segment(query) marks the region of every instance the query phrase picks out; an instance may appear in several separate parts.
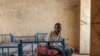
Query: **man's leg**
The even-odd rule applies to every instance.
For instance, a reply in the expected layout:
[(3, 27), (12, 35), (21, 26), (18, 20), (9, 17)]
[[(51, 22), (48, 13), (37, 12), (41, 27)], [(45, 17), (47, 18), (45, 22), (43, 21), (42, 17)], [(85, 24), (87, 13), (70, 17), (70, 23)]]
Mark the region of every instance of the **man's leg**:
[(73, 48), (71, 48), (67, 46), (65, 49), (66, 56), (72, 56), (73, 52), (74, 52)]
[[(71, 56), (71, 49), (68, 47), (66, 47), (65, 50), (65, 55), (67, 56)], [(62, 47), (60, 46), (52, 46), (55, 48), (58, 50), (59, 50), (61, 56), (62, 56), (63, 52)]]

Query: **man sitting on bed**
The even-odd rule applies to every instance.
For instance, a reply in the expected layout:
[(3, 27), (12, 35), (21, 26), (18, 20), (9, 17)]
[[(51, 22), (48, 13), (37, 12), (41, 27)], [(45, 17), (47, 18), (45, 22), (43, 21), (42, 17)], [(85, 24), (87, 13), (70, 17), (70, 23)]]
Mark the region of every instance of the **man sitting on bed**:
[[(54, 31), (51, 31), (51, 33), (47, 35), (46, 40), (49, 41), (58, 41), (63, 39), (61, 35), (61, 24), (60, 23), (56, 23), (54, 27)], [(60, 46), (62, 44), (58, 43), (53, 43), (53, 46), (52, 43), (49, 43), (50, 46), (54, 48), (52, 49), (55, 49), (59, 51), (59, 53), (62, 53), (61, 49), (63, 48)], [(73, 52), (73, 49), (67, 46), (66, 45), (65, 52), (66, 56), (72, 56)]]

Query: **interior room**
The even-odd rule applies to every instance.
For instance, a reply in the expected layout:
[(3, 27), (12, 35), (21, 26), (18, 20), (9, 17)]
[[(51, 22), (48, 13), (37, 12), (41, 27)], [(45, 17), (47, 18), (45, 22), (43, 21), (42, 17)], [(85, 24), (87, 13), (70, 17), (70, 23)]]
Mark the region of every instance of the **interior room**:
[[(60, 31), (62, 38), (63, 36), (64, 42), (64, 46), (67, 46), (73, 49), (74, 53), (70, 56), (100, 56), (100, 47), (99, 49), (100, 43), (100, 17), (99, 13), (100, 1), (98, 0), (0, 0), (0, 51), (0, 56), (9, 56), (13, 55), (18, 56), (33, 56), (34, 53), (30, 54), (26, 52), (26, 53), (23, 51), (22, 50), (24, 50), (24, 48), (22, 44), (21, 42), (20, 40), (26, 39), (26, 40), (24, 41), (29, 40), (33, 41), (33, 37), (38, 37), (38, 33), (42, 33), (43, 35), (48, 34), (45, 36), (41, 36), (45, 39), (49, 33), (55, 29), (55, 27), (54, 27), (56, 23), (60, 23), (61, 25), (61, 33)], [(16, 49), (18, 53), (19, 54), (15, 55), (15, 52), (10, 53), (9, 51), (13, 51), (9, 48), (16, 48)], [(5, 43), (8, 45), (13, 42), (14, 41), (13, 45), (14, 44), (17, 46), (18, 47), (13, 46), (11, 47), (5, 45)], [(20, 42), (21, 44), (16, 44), (15, 43), (16, 42)], [(38, 38), (40, 40), (42, 38)], [(7, 52), (5, 51), (7, 48)], [(37, 43), (39, 41), (35, 42)], [(37, 40), (37, 38), (36, 39), (34, 40)], [(29, 50), (28, 48), (27, 50)], [(63, 55), (64, 56), (64, 52)], [(37, 56), (39, 56), (38, 54)], [(23, 47), (20, 47), (21, 46)], [(32, 50), (33, 52), (33, 49)]]

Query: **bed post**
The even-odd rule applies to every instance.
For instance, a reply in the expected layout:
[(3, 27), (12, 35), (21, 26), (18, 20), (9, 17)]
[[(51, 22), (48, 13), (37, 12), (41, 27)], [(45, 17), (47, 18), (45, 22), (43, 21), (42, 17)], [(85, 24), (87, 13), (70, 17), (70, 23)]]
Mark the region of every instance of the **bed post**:
[(63, 56), (65, 56), (65, 40), (63, 38), (62, 43), (62, 44)]
[(2, 46), (2, 55), (4, 56), (4, 48)]
[(23, 49), (22, 44), (22, 40), (20, 40), (20, 44), (18, 44), (18, 54), (19, 56), (23, 56)]
[(14, 37), (11, 32), (10, 35), (11, 43), (14, 39)]
[(18, 44), (18, 56), (20, 56), (20, 44)]
[[(36, 35), (34, 35), (35, 39), (34, 43), (35, 42), (36, 44), (37, 38), (36, 40)], [(33, 40), (34, 40), (34, 39), (33, 38)]]

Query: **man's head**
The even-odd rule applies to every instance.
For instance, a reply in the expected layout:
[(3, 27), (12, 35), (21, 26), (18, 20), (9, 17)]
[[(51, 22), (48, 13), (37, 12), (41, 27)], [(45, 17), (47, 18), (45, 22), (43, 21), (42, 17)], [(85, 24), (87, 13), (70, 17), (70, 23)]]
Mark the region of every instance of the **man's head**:
[(54, 27), (54, 31), (57, 31), (55, 32), (60, 33), (61, 29), (61, 24), (60, 23), (56, 23)]

